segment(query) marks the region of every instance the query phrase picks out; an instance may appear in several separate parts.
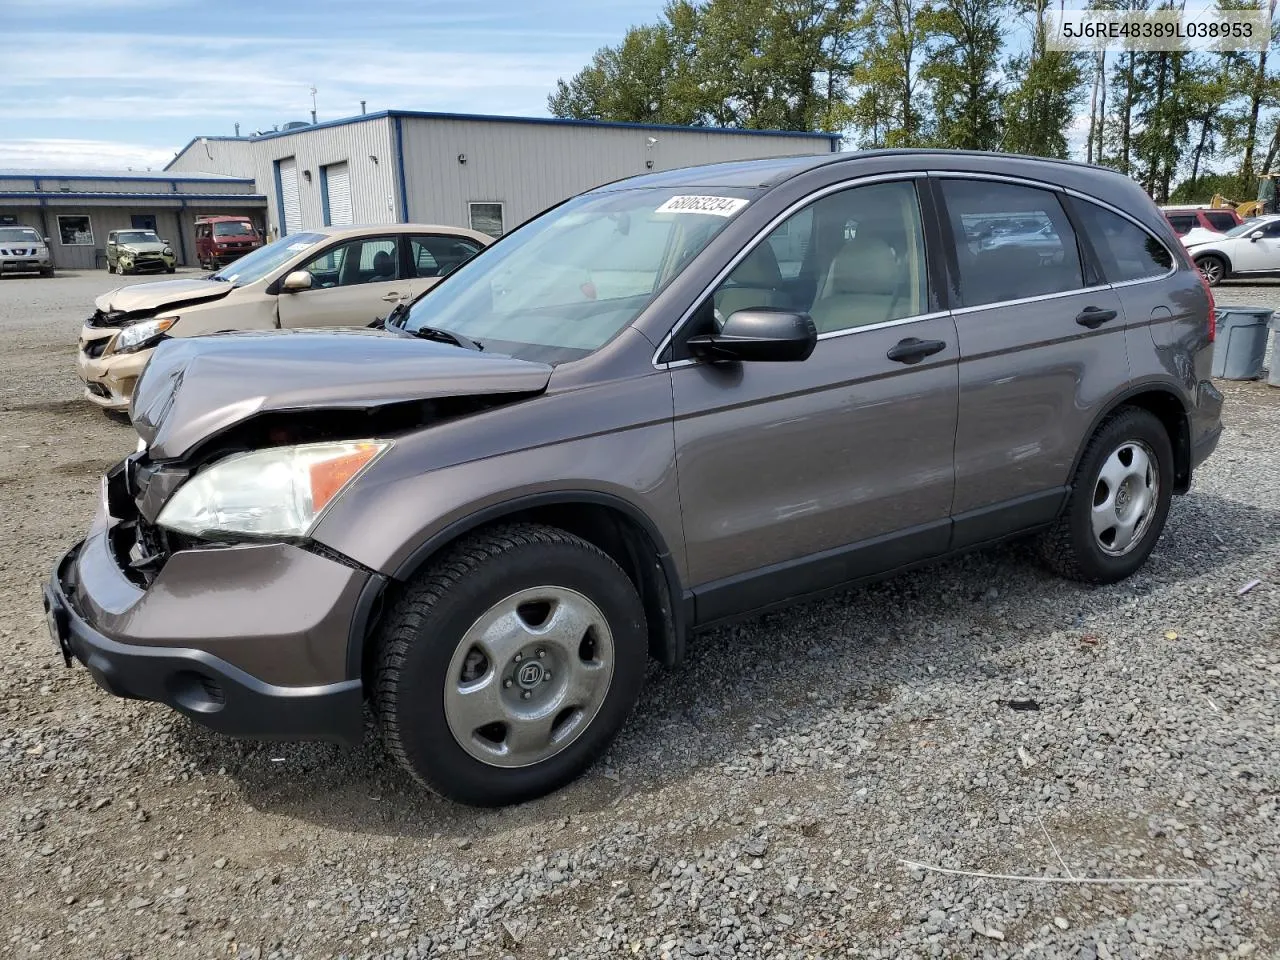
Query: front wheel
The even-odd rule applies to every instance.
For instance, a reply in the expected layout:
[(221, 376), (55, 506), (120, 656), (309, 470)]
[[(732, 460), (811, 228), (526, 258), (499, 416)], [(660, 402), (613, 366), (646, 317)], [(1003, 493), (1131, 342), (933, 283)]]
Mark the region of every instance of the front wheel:
[(1112, 583), (1130, 576), (1145, 563), (1163, 529), (1171, 501), (1174, 473), (1172, 446), (1164, 425), (1149, 411), (1133, 407), (1123, 408), (1103, 423), (1090, 441), (1080, 461), (1066, 509), (1051, 528), (1040, 536), (1037, 549), (1048, 566), (1065, 577), (1091, 583)]
[(1221, 283), (1227, 276), (1227, 267), (1225, 261), (1215, 255), (1207, 255), (1197, 260), (1196, 265), (1209, 286), (1214, 287)]
[(647, 661), (647, 633), (642, 605), (633, 583), (611, 558), (590, 543), (555, 527), (523, 524), (495, 528), (459, 542), (408, 586), (381, 628), (371, 695), (388, 750), (419, 783), (451, 799), (474, 805), (497, 806), (529, 800), (552, 791), (578, 776), (612, 741), (638, 697)]

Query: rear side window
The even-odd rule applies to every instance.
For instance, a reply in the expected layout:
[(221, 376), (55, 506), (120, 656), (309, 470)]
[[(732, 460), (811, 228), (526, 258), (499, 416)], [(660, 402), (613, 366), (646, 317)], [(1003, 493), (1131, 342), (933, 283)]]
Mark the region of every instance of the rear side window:
[(1204, 213), (1204, 217), (1213, 229), (1221, 232), (1225, 232), (1237, 225), (1237, 219), (1232, 214), (1222, 211), (1208, 211)]
[(1158, 239), (1129, 220), (1090, 202), (1077, 200), (1076, 205), (1081, 221), (1096, 254), (1105, 277), (1111, 283), (1163, 276), (1171, 270), (1174, 262), (1172, 254)]
[(976, 180), (942, 180), (942, 186), (958, 260), (962, 305), (968, 307), (1069, 291), (1082, 288), (1082, 269), (1077, 240), (1058, 198), (1052, 191), (999, 182)]
[(1169, 214), (1167, 218), (1177, 234), (1180, 236), (1184, 235), (1192, 229), (1199, 225), (1196, 214)]

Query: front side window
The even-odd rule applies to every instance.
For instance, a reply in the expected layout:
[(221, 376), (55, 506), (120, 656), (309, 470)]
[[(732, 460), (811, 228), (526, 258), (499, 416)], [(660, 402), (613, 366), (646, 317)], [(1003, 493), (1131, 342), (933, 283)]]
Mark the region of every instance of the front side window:
[(504, 215), (503, 204), (499, 202), (471, 202), (469, 206), (470, 228), (494, 237), (500, 237), (504, 232)]
[(59, 231), (59, 237), (62, 244), (67, 246), (80, 245), (93, 245), (94, 242), (90, 216), (59, 215), (57, 219)]
[(313, 276), (313, 289), (392, 281), (400, 279), (395, 239), (383, 237), (352, 240), (333, 247), (300, 268)]
[(437, 235), (411, 237), (410, 256), (417, 277), (428, 278), (442, 277), (451, 272), (481, 249), (480, 244), (466, 238)]
[(479, 256), (469, 260), (415, 303), (404, 325), (410, 331), (423, 327), (445, 329), (481, 342), (485, 348), (554, 364), (580, 358), (599, 348), (636, 319), (660, 291), (748, 204), (758, 191), (735, 188), (678, 189), (650, 187), (585, 194), (556, 207), (522, 226)]
[(1173, 268), (1173, 257), (1169, 250), (1155, 237), (1125, 218), (1088, 201), (1075, 201), (1075, 207), (1084, 229), (1099, 260), (1105, 278), (1111, 282), (1121, 282), (1165, 275)]
[[(905, 180), (850, 188), (819, 199), (787, 219), (738, 264), (712, 295), (713, 315), (718, 326), (737, 310), (760, 308), (808, 312), (820, 333), (831, 333), (927, 313), (926, 260), (921, 216), (914, 182)], [(779, 249), (796, 259), (784, 273)]]
[(995, 181), (953, 179), (941, 181), (958, 260), (962, 305), (968, 307), (1070, 291), (1083, 287), (1081, 259), (1076, 238), (1058, 197), (1052, 191)]

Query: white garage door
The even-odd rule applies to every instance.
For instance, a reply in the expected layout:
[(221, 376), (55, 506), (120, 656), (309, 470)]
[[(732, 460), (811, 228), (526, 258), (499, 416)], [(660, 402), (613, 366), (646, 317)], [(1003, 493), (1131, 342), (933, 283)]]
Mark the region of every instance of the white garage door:
[(284, 220), (283, 234), (291, 234), (301, 232), (302, 226), (296, 159), (290, 158), (278, 160), (278, 171)]
[(328, 197), (329, 224), (335, 226), (349, 226), (354, 224), (351, 200), (348, 164), (344, 162), (330, 165), (326, 169), (326, 177)]

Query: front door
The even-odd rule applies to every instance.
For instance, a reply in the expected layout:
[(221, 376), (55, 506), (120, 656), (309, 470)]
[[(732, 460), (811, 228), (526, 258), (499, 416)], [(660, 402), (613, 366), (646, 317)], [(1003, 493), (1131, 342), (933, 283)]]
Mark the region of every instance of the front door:
[(412, 295), (411, 281), (403, 278), (397, 238), (393, 235), (352, 239), (330, 247), (300, 268), (312, 274), (312, 288), (295, 293), (281, 292), (277, 301), (281, 327), (353, 326), (362, 327), (386, 316), (401, 299), (409, 299)]
[(960, 347), (959, 417), (955, 443), (955, 547), (969, 546), (1053, 519), (1063, 501), (1076, 457), (1100, 408), (1129, 380), (1123, 306), (1117, 293), (1091, 270), (1057, 191), (996, 180), (957, 178), (938, 181), (953, 242), (960, 301), (954, 312)]
[(949, 541), (957, 403), (957, 341), (952, 317), (931, 310), (922, 214), (915, 181), (908, 179), (847, 188), (823, 197), (798, 211), (746, 255), (699, 309), (681, 336), (713, 329), (738, 310), (761, 307), (809, 312), (821, 336), (813, 355), (803, 362), (720, 364), (680, 361), (672, 366), (678, 475), (687, 550), (688, 575), (696, 596), (698, 621), (711, 622), (941, 553)]
[(155, 215), (141, 214), (131, 215), (131, 224), (134, 229), (145, 229), (153, 231), (157, 231), (157, 220)]

